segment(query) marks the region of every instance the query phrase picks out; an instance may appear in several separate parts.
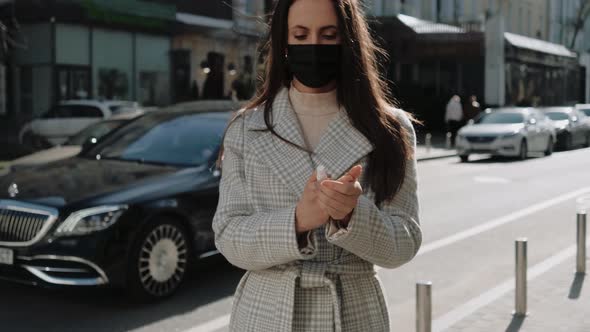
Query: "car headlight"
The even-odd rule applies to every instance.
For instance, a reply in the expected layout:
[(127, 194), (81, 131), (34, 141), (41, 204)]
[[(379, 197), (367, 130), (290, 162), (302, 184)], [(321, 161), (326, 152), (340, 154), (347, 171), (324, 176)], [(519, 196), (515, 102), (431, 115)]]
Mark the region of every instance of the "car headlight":
[(113, 225), (128, 207), (125, 205), (110, 205), (108, 206), (100, 206), (76, 211), (70, 214), (63, 223), (59, 226), (55, 232), (55, 235), (83, 235), (98, 231), (103, 230)]
[(502, 135), (501, 138), (504, 139), (513, 138), (519, 134), (518, 130), (517, 132), (514, 132)]

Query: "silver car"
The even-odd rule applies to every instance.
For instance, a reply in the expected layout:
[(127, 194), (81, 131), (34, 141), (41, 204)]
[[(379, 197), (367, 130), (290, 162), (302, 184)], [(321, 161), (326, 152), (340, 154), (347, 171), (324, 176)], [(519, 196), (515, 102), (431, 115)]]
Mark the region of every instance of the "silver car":
[(549, 119), (541, 112), (533, 108), (524, 108), (515, 107), (509, 108), (488, 109), (475, 119), (459, 130), (456, 142), (456, 148), (462, 162), (467, 162), (471, 153), (488, 153), (494, 156), (502, 156), (517, 157), (522, 160), (526, 159), (530, 152), (541, 152), (548, 156), (552, 154), (555, 142), (555, 130)]

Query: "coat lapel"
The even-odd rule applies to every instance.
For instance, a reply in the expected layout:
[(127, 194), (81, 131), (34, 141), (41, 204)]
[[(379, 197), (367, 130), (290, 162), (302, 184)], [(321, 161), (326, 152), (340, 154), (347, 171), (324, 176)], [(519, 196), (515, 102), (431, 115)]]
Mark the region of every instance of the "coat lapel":
[[(306, 183), (313, 170), (312, 162), (308, 153), (289, 144), (267, 131), (251, 142), (253, 151), (266, 163), (274, 174), (299, 198), (303, 192)], [(282, 88), (274, 99), (272, 110), (272, 119), (275, 131), (282, 137), (304, 148), (305, 144), (298, 120), (291, 106), (288, 95), (288, 89)], [(249, 129), (267, 129), (264, 121), (263, 108), (254, 112), (248, 125)]]
[(334, 180), (340, 177), (374, 149), (372, 143), (359, 131), (353, 126), (345, 110), (343, 108), (330, 123), (326, 131), (322, 136), (318, 145), (315, 150), (314, 159), (316, 165), (322, 165), (326, 168), (328, 173)]
[[(315, 166), (322, 164), (333, 178), (338, 178), (357, 162), (373, 150), (371, 142), (352, 125), (345, 111), (341, 110), (331, 122), (322, 137), (312, 156), (308, 153), (285, 142), (268, 131), (264, 132), (250, 143), (254, 153), (262, 159), (279, 179), (299, 198), (304, 190), (305, 185)], [(273, 120), (275, 131), (284, 138), (304, 148), (305, 144), (299, 122), (290, 102), (287, 88), (282, 88), (277, 95), (273, 103)], [(246, 125), (249, 130), (260, 129), (266, 129), (262, 107), (252, 113)]]

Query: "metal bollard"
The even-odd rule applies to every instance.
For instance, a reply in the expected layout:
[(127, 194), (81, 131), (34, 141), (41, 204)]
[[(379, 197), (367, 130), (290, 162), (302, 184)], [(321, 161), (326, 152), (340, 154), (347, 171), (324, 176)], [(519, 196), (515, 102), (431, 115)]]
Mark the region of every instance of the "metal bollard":
[(586, 270), (586, 226), (587, 214), (579, 212), (577, 214), (577, 254), (576, 273), (585, 274)]
[(512, 315), (519, 316), (526, 316), (527, 314), (527, 238), (518, 238), (515, 242), (515, 310)]
[(429, 153), (431, 152), (432, 142), (432, 135), (431, 133), (427, 133), (426, 135), (425, 142), (426, 148), (426, 152)]
[(432, 327), (432, 304), (431, 289), (432, 283), (429, 281), (421, 281), (416, 284), (416, 332), (431, 332)]
[(446, 149), (451, 149), (452, 145), (451, 147), (451, 140), (452, 134), (451, 132), (447, 132), (446, 137)]

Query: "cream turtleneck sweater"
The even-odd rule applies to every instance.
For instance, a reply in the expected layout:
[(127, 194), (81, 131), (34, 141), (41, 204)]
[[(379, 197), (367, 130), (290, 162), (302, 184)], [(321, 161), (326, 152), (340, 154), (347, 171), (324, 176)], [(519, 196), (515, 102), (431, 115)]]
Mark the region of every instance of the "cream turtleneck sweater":
[(338, 104), (337, 97), (337, 89), (332, 90), (324, 93), (304, 93), (299, 91), (291, 84), (289, 91), (289, 98), (300, 124), (304, 140), (308, 148), (313, 151), (317, 146), (321, 137), (327, 128), (330, 122), (341, 109)]

